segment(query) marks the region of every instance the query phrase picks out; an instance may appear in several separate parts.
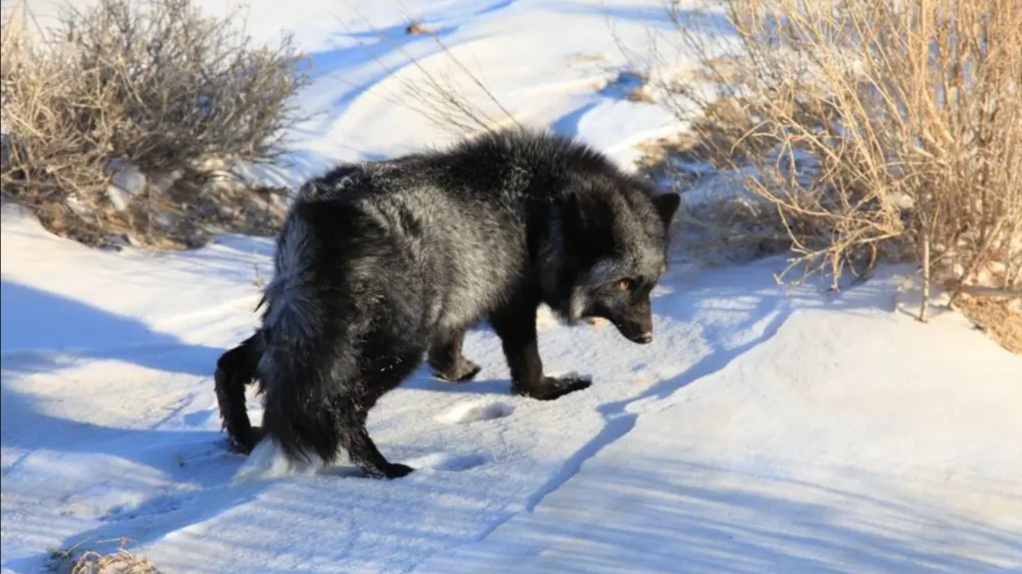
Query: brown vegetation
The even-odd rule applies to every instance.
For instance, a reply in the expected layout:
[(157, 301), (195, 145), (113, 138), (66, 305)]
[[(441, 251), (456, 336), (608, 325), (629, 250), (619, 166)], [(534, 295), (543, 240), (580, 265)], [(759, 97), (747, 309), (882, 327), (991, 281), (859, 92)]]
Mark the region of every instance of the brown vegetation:
[(228, 210), (257, 204), (272, 220), (279, 209), (260, 192), (253, 192), (233, 170), (240, 165), (268, 162), (283, 152), (283, 134), (300, 119), (289, 101), (307, 80), (289, 37), (276, 46), (259, 46), (237, 31), (230, 18), (207, 18), (187, 0), (101, 0), (88, 10), (65, 7), (54, 30), (45, 31), (33, 26), (31, 15), (24, 7), (10, 10), (4, 15), (0, 77), (4, 161), (0, 175), (4, 193), (33, 209), (50, 229), (91, 244), (107, 244), (124, 235), (137, 244), (192, 243), (202, 238), (196, 230), (209, 221), (211, 206)]
[(741, 187), (771, 206), (764, 219), (782, 228), (794, 256), (790, 269), (828, 272), (837, 282), (846, 270), (865, 276), (878, 261), (911, 258), (919, 263), (925, 284), (920, 319), (927, 320), (929, 285), (947, 285), (956, 304), (968, 287), (977, 285), (1015, 292), (1022, 288), (1022, 49), (1022, 4), (1014, 0), (911, 0), (895, 3), (860, 0), (828, 0), (810, 3), (793, 0), (726, 0), (726, 15), (737, 31), (737, 41), (709, 44), (678, 17), (678, 36), (701, 56), (701, 75), (714, 83), (717, 92), (707, 96), (691, 83), (664, 84), (677, 110), (701, 109), (704, 120), (692, 153), (721, 169), (742, 170)]

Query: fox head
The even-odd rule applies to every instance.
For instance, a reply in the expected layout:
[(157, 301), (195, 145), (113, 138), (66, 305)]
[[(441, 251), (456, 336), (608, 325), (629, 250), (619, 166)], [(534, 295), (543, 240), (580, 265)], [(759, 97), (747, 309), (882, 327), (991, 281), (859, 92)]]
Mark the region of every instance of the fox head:
[(636, 273), (619, 274), (622, 278), (609, 281), (576, 290), (575, 298), (581, 310), (575, 316), (579, 318), (599, 317), (610, 321), (624, 337), (635, 343), (647, 344), (653, 341), (653, 333), (650, 294), (657, 280), (639, 277), (635, 279)]
[(626, 339), (643, 345), (652, 342), (651, 292), (667, 269), (668, 228), (681, 202), (677, 193), (656, 194), (642, 182), (623, 177), (623, 181), (591, 181), (568, 193), (560, 204), (550, 232), (551, 241), (557, 249), (555, 257), (560, 264), (558, 277), (545, 279), (544, 291), (559, 293), (550, 303), (557, 313), (573, 323), (585, 318), (597, 317), (609, 320)]

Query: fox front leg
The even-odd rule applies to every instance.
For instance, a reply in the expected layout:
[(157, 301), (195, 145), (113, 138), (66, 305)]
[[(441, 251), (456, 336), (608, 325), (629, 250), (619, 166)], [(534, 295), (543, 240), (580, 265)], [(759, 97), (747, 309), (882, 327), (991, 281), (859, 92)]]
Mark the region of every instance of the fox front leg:
[(502, 342), (502, 347), (511, 373), (513, 393), (539, 400), (553, 400), (570, 393), (588, 388), (592, 383), (591, 379), (584, 377), (552, 377), (544, 375), (542, 361), (538, 351), (538, 343), (536, 327), (536, 312), (539, 302), (523, 301), (508, 306), (492, 316), (490, 322)]

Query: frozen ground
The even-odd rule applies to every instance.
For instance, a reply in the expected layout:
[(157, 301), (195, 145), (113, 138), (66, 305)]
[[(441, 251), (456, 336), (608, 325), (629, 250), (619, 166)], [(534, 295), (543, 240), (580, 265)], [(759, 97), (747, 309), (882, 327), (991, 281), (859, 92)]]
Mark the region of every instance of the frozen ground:
[[(1022, 358), (1008, 354), (954, 314), (940, 314), (926, 327), (899, 310), (913, 293), (899, 291), (905, 269), (887, 268), (873, 280), (835, 295), (810, 285), (787, 293), (770, 278), (783, 260), (708, 271), (679, 258), (655, 298), (656, 338), (651, 346), (630, 345), (611, 328), (568, 328), (542, 320), (541, 349), (549, 371), (593, 374), (594, 388), (548, 404), (512, 397), (498, 340), (485, 328), (470, 334), (465, 354), (485, 367), (476, 383), (451, 387), (420, 373), (381, 402), (370, 418), (370, 431), (388, 458), (420, 468), (404, 480), (381, 482), (360, 478), (344, 463), (319, 475), (235, 484), (231, 478), (245, 459), (226, 452), (212, 391), (211, 370), (218, 354), (251, 332), (259, 283), (268, 276), (271, 241), (232, 236), (192, 253), (98, 252), (51, 236), (9, 204), (3, 208), (0, 260), (2, 267), (2, 439), (2, 572), (43, 572), (51, 549), (129, 536), (162, 571), (178, 573), (389, 572), (787, 572), (1022, 573)], [(654, 105), (627, 101), (611, 84), (624, 63), (607, 23), (625, 43), (640, 51), (651, 29), (669, 29), (658, 3), (519, 0), (405, 2), (523, 121), (584, 138), (626, 164), (634, 155), (633, 143), (674, 129), (673, 119)], [(388, 0), (281, 4), (263, 0), (252, 3), (249, 30), (267, 38), (286, 25), (315, 56), (321, 76), (303, 100), (324, 113), (298, 142), (302, 165), (281, 176), (295, 179), (329, 160), (384, 157), (453, 136), (397, 103), (405, 81), (422, 72), (405, 60), (416, 55), (428, 69), (441, 70), (451, 62), (430, 37), (405, 36), (401, 4)], [(388, 39), (379, 41), (364, 16)], [(31, 3), (45, 17), (47, 2)]]

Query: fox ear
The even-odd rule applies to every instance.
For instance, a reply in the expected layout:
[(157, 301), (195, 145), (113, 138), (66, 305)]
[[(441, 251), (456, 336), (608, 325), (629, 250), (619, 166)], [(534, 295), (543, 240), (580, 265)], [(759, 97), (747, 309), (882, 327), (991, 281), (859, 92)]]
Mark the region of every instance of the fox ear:
[(670, 223), (680, 204), (680, 194), (673, 192), (669, 192), (656, 196), (652, 198), (653, 204), (657, 211), (665, 226)]

